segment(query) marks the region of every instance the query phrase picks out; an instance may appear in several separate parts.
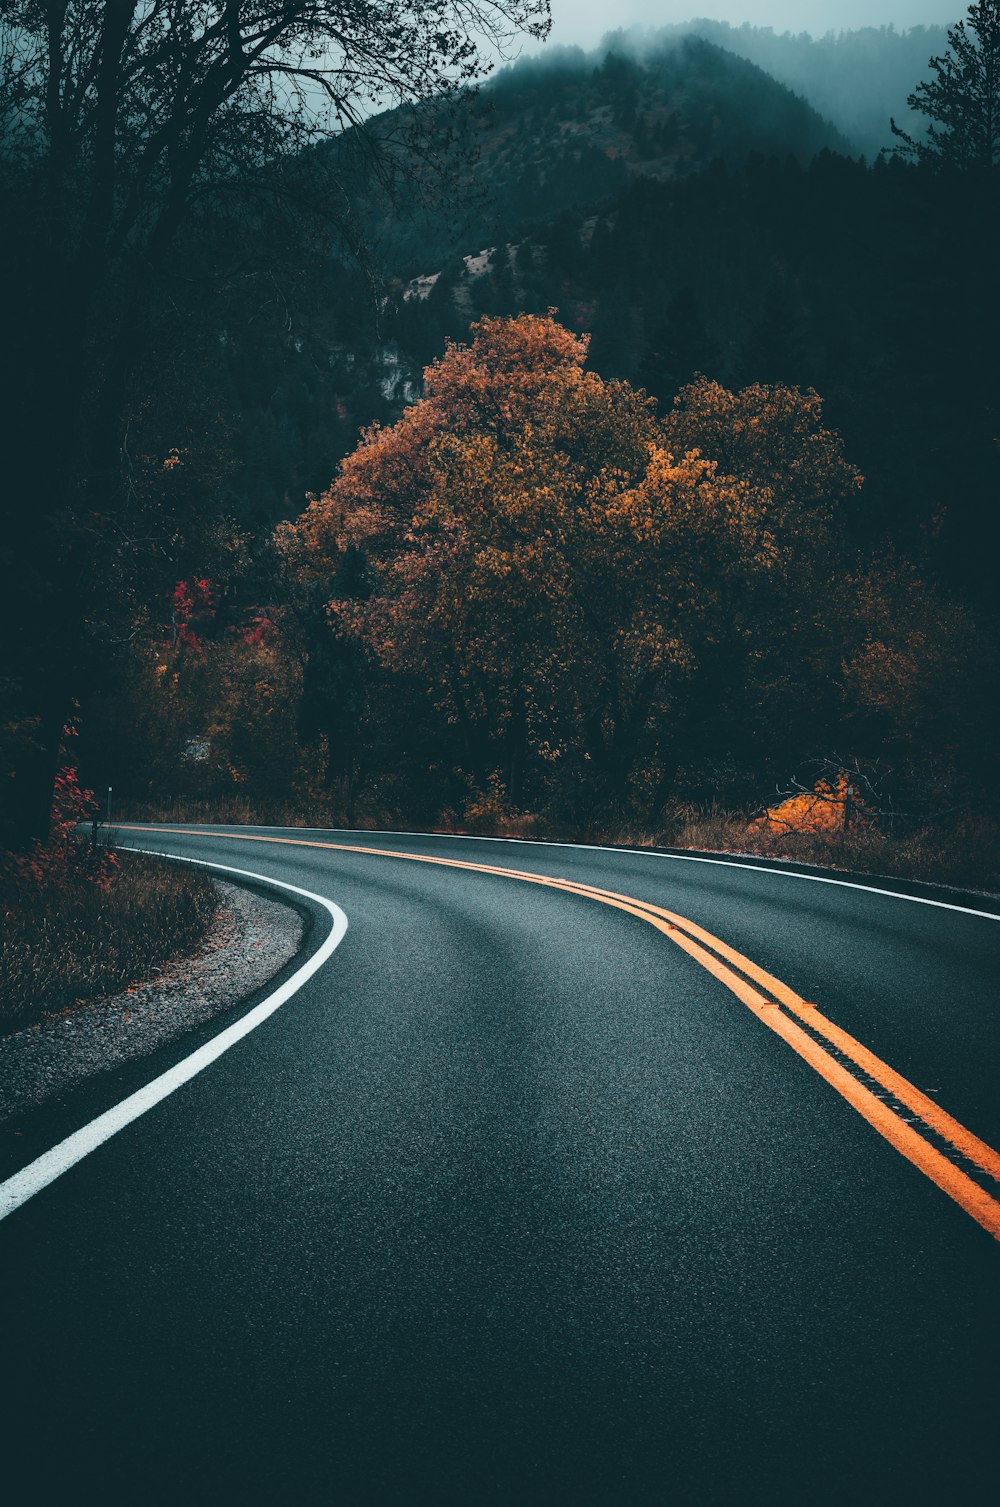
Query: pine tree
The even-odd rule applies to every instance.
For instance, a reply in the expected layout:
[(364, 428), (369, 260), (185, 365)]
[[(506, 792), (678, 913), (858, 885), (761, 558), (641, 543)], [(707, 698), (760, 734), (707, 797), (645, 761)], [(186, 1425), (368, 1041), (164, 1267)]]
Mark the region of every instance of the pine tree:
[(921, 82), (907, 100), (908, 107), (931, 120), (924, 140), (914, 139), (891, 120), (892, 131), (904, 144), (895, 149), (897, 155), (937, 167), (953, 167), (962, 170), (991, 170), (1000, 165), (1000, 0), (981, 0), (969, 5), (967, 17), (948, 30), (949, 51), (939, 57), (931, 57), (928, 65), (935, 77)]

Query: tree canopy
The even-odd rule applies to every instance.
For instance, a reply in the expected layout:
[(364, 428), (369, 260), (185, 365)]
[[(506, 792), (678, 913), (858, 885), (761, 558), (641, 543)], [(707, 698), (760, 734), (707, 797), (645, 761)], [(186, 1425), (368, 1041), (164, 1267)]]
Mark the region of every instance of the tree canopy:
[(663, 422), (645, 393), (585, 370), (586, 344), (546, 316), (480, 320), (467, 347), (452, 346), (426, 373), (426, 395), (391, 429), (374, 428), (299, 522), (279, 531), (284, 552), (299, 575), (333, 582), (347, 551), (362, 552), (367, 568), (363, 592), (327, 596), (334, 631), (360, 644), (383, 668), (421, 683), (462, 741), (462, 761), (479, 789), (501, 782), (514, 802), (549, 798), (560, 788), (572, 800), (625, 800), (642, 785), (649, 803), (682, 762), (706, 756), (705, 727), (691, 711), (705, 697), (713, 703), (714, 732), (729, 740), (765, 738), (794, 713), (767, 708), (772, 680), (793, 679), (804, 654), (832, 654), (824, 619), (824, 560), (830, 549), (837, 504), (861, 484), (835, 436), (823, 429), (819, 399), (787, 389), (755, 388), (736, 396), (707, 381), (689, 387)]
[(907, 101), (910, 108), (930, 120), (925, 139), (911, 137), (892, 120), (892, 131), (904, 144), (898, 151), (920, 162), (966, 170), (991, 170), (1000, 164), (1000, 0), (977, 0), (968, 7), (967, 17), (948, 30), (948, 51), (928, 61), (933, 78), (920, 82)]

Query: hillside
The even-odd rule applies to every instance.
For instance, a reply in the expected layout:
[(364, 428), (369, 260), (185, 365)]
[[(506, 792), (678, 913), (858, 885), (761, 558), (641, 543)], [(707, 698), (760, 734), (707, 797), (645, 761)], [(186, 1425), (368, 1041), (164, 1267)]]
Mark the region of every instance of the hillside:
[[(428, 122), (423, 143), (425, 158), (458, 167), (458, 191), (452, 186), (451, 214), (444, 216), (433, 202), (422, 211), (395, 203), (370, 206), (369, 232), (391, 272), (416, 277), (458, 252), (472, 252), (487, 241), (509, 240), (564, 210), (592, 213), (609, 204), (637, 177), (665, 181), (689, 176), (716, 160), (738, 168), (753, 154), (808, 161), (822, 149), (850, 153), (850, 141), (800, 97), (752, 63), (703, 38), (678, 36), (663, 43), (644, 60), (613, 49), (590, 55), (573, 48), (522, 60), (498, 74), (455, 118), (449, 113)], [(386, 136), (400, 129), (400, 112), (392, 112), (373, 128)]]
[[(560, 305), (579, 327), (590, 329), (598, 295), (576, 276), (577, 264), (597, 229), (597, 251), (631, 192), (696, 184), (714, 162), (738, 173), (750, 156), (807, 164), (818, 151), (847, 152), (849, 143), (803, 100), (754, 65), (701, 38), (676, 37), (645, 62), (621, 53), (586, 54), (570, 48), (523, 61), (498, 73), (481, 93), (448, 107), (391, 111), (304, 158), (303, 174), (354, 203), (361, 265), (348, 258), (317, 264), (311, 277), (284, 291), (294, 332), (267, 349), (251, 327), (227, 336), (225, 381), (231, 408), (242, 415), (237, 441), (241, 470), (231, 510), (255, 530), (292, 510), (305, 491), (321, 488), (364, 424), (393, 419), (402, 404), (419, 396), (421, 367), (442, 351), (445, 337), (462, 338), (476, 314)], [(389, 194), (370, 169), (367, 135), (405, 154), (408, 182), (405, 194)]]

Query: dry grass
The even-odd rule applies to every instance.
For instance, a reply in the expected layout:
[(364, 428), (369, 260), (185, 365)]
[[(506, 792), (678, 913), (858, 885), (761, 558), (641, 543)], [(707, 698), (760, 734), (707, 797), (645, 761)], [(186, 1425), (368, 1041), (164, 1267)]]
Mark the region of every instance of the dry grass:
[[(755, 822), (747, 813), (712, 807), (702, 810), (680, 806), (653, 829), (626, 819), (603, 818), (580, 826), (550, 820), (543, 815), (512, 810), (490, 793), (469, 803), (463, 812), (443, 811), (436, 822), (426, 824), (429, 830), (528, 839), (547, 839), (645, 847), (657, 846), (768, 857), (859, 873), (908, 879), (994, 893), (1000, 892), (1000, 836), (995, 823), (972, 817), (913, 828), (905, 833), (856, 828), (848, 833), (776, 831)], [(341, 806), (312, 803), (307, 807), (254, 806), (238, 798), (218, 803), (176, 802), (137, 808), (121, 819), (205, 823), (393, 829), (410, 822), (389, 810), (358, 812), (350, 821)]]
[(1000, 844), (995, 827), (989, 822), (968, 820), (945, 827), (924, 826), (902, 834), (859, 828), (846, 833), (774, 831), (741, 813), (712, 810), (701, 812), (683, 811), (656, 833), (621, 830), (612, 840), (642, 846), (661, 846), (713, 852), (755, 855), (864, 874), (907, 879), (993, 893), (1000, 891)]
[[(154, 800), (121, 805), (114, 813), (116, 822), (166, 822), (199, 824), (242, 825), (259, 824), (264, 821), (260, 808), (244, 798), (233, 796), (209, 802), (183, 799), (158, 801)], [(274, 824), (279, 824), (275, 819), (275, 813), (269, 811), (268, 816)]]
[(49, 888), (9, 882), (0, 896), (4, 925), (0, 949), (0, 1031), (7, 1031), (145, 978), (166, 959), (199, 943), (217, 911), (218, 898), (214, 883), (201, 871), (131, 854), (121, 854), (118, 874), (106, 894), (89, 882)]
[(123, 824), (134, 822), (236, 825), (265, 825), (295, 827), (347, 827), (368, 828), (392, 826), (389, 811), (374, 809), (355, 813), (353, 820), (348, 820), (343, 803), (336, 800), (312, 800), (294, 805), (271, 801), (255, 803), (241, 796), (229, 796), (210, 801), (185, 799), (153, 800), (123, 804), (115, 813), (115, 821)]
[(579, 841), (611, 846), (660, 847), (781, 859), (817, 867), (938, 884), (993, 894), (1000, 893), (1000, 828), (985, 818), (967, 816), (949, 823), (913, 825), (909, 831), (888, 831), (859, 824), (847, 832), (777, 830), (744, 812), (707, 808), (679, 807), (652, 830), (625, 819), (604, 818), (581, 827), (493, 807), (488, 800), (465, 814), (464, 820), (442, 823), (442, 830), (492, 836)]

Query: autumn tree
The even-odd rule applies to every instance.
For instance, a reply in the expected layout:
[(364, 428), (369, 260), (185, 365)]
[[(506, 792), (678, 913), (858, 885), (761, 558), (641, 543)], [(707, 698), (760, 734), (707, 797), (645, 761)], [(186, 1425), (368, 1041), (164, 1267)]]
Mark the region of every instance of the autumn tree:
[(913, 138), (892, 120), (892, 132), (904, 144), (895, 150), (902, 156), (936, 167), (988, 171), (1000, 165), (1000, 0), (978, 0), (968, 7), (967, 17), (948, 30), (948, 51), (929, 60), (930, 79), (920, 82), (907, 99), (908, 107), (929, 120), (925, 139)]
[[(581, 487), (603, 464), (635, 478), (642, 476), (653, 425), (650, 405), (622, 388), (610, 389), (583, 374), (587, 344), (549, 319), (482, 320), (469, 347), (452, 346), (425, 374), (427, 396), (390, 429), (372, 429), (328, 492), (316, 500), (296, 526), (281, 530), (283, 548), (298, 572), (331, 579), (348, 551), (364, 552), (370, 595), (332, 601), (331, 618), (339, 632), (365, 644), (380, 665), (422, 676), (460, 736), (464, 765), (483, 788), (494, 764), (520, 789), (526, 748), (547, 706), (558, 700), (560, 657), (570, 675), (575, 654), (558, 637), (573, 627), (572, 613), (559, 612), (554, 581), (546, 579), (546, 539), (534, 537), (550, 513), (549, 541), (556, 544), (572, 522), (577, 546), (583, 518), (578, 496)], [(510, 490), (509, 507), (499, 512), (488, 503), (498, 489)], [(533, 608), (537, 622), (515, 614)]]
[[(2, 634), (10, 669), (5, 720), (33, 722), (34, 736), (20, 743), (14, 779), (4, 779), (3, 835), (24, 840), (44, 827), (60, 730), (82, 674), (80, 654), (95, 559), (120, 525), (118, 513), (130, 490), (124, 419), (143, 343), (151, 297), (177, 262), (198, 278), (218, 277), (221, 264), (236, 268), (258, 242), (261, 206), (279, 199), (302, 203), (304, 170), (315, 172), (321, 159), (301, 150), (324, 134), (352, 142), (350, 154), (327, 153), (324, 184), (311, 180), (311, 196), (356, 252), (349, 193), (358, 171), (390, 173), (393, 146), (365, 124), (371, 113), (405, 101), (430, 102), (473, 84), (490, 66), (490, 54), (524, 32), (538, 37), (547, 30), (548, 0), (383, 0), (347, 7), (315, 0), (105, 0), (12, 0), (0, 16), (0, 184), (8, 230), (3, 249), (4, 280), (18, 292), (10, 307), (1, 402), (6, 493), (14, 500), (2, 555), (12, 586), (5, 594)], [(215, 230), (209, 267), (187, 267), (192, 234), (234, 201), (241, 205), (226, 234)]]
[[(777, 389), (733, 395), (710, 383), (690, 388), (665, 424), (646, 395), (585, 370), (586, 344), (548, 317), (481, 320), (466, 347), (453, 346), (426, 372), (426, 395), (391, 429), (373, 429), (299, 521), (281, 530), (282, 549), (299, 577), (331, 581), (348, 550), (363, 552), (369, 572), (364, 597), (330, 596), (327, 608), (334, 631), (360, 643), (382, 667), (423, 680), (460, 742), (463, 765), (479, 791), (503, 785), (513, 803), (558, 801), (578, 812), (607, 800), (654, 804), (676, 775), (687, 705), (719, 642), (733, 648), (725, 688), (712, 681), (712, 695), (732, 698), (733, 678), (753, 670), (772, 630), (785, 646), (820, 609), (810, 595), (831, 535), (831, 515), (859, 481), (820, 422), (818, 399)], [(788, 706), (771, 710), (787, 732)]]

